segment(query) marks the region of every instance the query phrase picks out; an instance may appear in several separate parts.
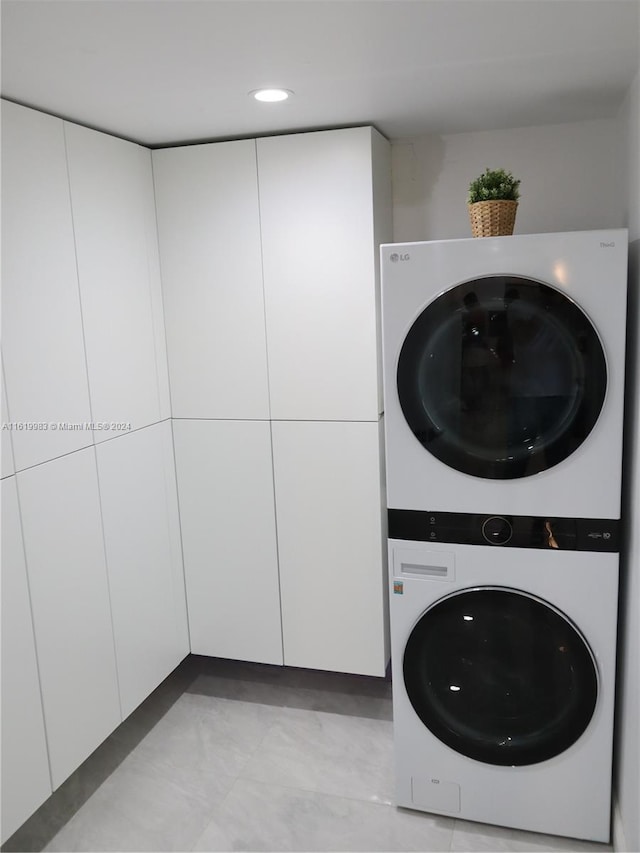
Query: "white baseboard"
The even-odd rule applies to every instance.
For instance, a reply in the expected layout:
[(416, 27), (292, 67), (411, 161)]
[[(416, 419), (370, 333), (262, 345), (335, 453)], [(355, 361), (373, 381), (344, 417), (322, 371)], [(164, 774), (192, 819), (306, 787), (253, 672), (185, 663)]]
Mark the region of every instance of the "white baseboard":
[(617, 800), (615, 797), (613, 805), (612, 840), (613, 849), (614, 853), (633, 853), (633, 851), (629, 851), (625, 838), (623, 825)]

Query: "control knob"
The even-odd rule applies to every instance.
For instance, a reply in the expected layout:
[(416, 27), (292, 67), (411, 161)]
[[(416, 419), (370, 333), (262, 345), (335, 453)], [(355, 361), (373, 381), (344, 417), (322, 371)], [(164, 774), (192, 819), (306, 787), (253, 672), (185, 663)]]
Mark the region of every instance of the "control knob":
[(511, 524), (506, 518), (498, 516), (492, 516), (485, 520), (482, 526), (482, 534), (485, 540), (491, 544), (503, 545), (509, 542), (513, 534), (513, 529)]

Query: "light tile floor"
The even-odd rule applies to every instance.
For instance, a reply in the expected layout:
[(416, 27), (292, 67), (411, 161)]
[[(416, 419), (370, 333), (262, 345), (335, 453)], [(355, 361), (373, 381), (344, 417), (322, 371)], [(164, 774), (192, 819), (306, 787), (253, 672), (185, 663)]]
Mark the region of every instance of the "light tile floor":
[(16, 851), (314, 851), (527, 851), (610, 851), (610, 846), (506, 829), (394, 808), (393, 793), (391, 683), (386, 680), (191, 657), (166, 680), (1, 849)]

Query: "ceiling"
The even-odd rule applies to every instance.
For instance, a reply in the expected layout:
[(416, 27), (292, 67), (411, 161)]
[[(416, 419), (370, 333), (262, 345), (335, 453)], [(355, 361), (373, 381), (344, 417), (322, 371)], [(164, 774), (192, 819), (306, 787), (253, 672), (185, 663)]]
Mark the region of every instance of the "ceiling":
[[(348, 125), (373, 124), (390, 138), (554, 123), (614, 116), (638, 68), (640, 0), (2, 0), (2, 96), (150, 146)], [(296, 92), (288, 102), (262, 105), (246, 94), (251, 90), (265, 86), (282, 86)]]

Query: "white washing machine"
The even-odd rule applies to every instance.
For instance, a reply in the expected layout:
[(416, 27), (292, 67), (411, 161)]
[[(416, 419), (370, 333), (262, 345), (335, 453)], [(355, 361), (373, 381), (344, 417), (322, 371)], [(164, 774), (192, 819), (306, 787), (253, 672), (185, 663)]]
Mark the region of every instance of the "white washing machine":
[(609, 841), (615, 665), (618, 555), (614, 554), (391, 540), (389, 544), (391, 587), (391, 621), (397, 805), (460, 818), (541, 832), (600, 841)]
[(397, 805), (507, 826), (600, 841), (609, 840), (617, 605), (626, 307), (627, 231), (616, 230), (382, 245), (383, 354)]
[(381, 246), (385, 417), (388, 507), (404, 510), (564, 516), (587, 519), (618, 519), (620, 510), (627, 265), (627, 231), (621, 229), (387, 245)]

